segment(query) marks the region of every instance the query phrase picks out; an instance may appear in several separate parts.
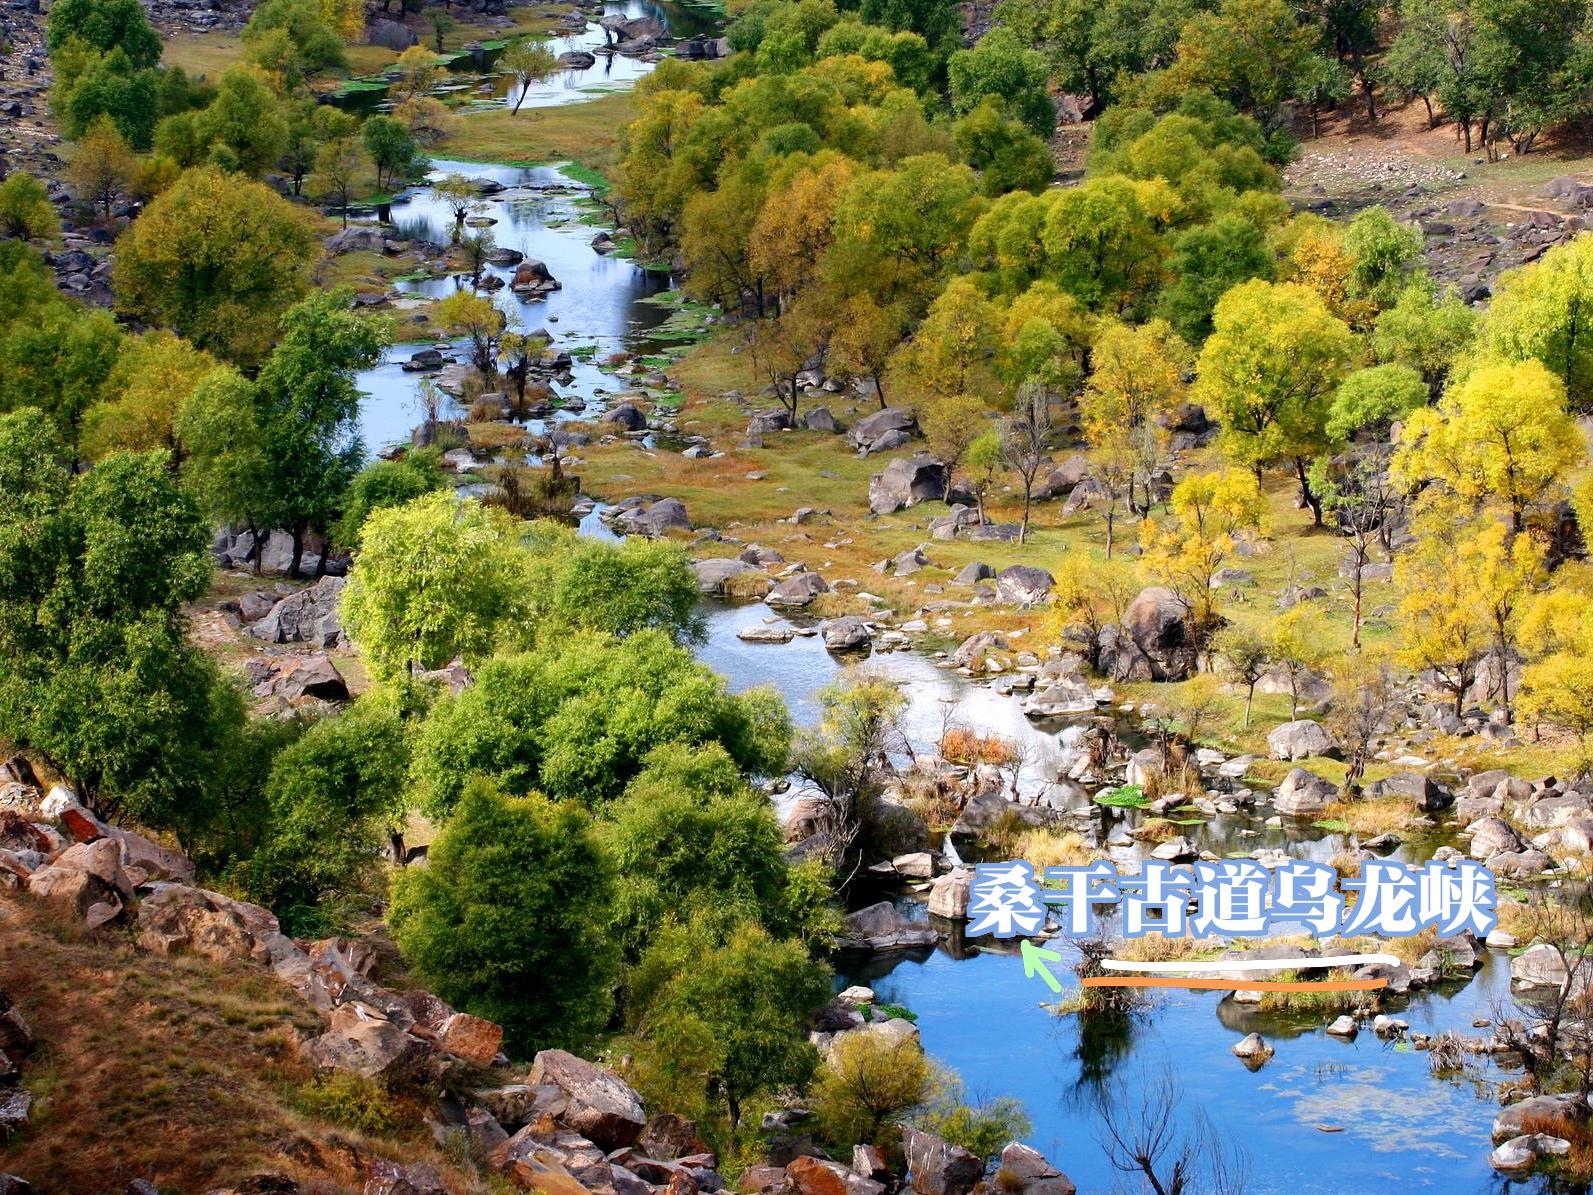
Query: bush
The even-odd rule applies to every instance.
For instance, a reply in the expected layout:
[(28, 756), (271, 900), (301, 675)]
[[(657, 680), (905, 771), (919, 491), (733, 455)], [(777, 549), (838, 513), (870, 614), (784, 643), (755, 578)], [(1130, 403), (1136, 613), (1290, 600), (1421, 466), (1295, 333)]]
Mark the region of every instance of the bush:
[(1010, 1097), (1000, 1097), (971, 1104), (965, 1102), (960, 1083), (953, 1079), (943, 1079), (942, 1091), (930, 1108), (917, 1120), (920, 1127), (952, 1144), (963, 1147), (989, 1164), (1007, 1144), (1028, 1135), (1032, 1126), (1019, 1101)]
[(504, 1026), (506, 1050), (521, 1057), (548, 1046), (579, 1050), (607, 1025), (612, 1005), (611, 985), (618, 950), (606, 931), (614, 881), (584, 811), (578, 805), (557, 805), (539, 795), (511, 798), (479, 779), (466, 788), (451, 819), (430, 849), (426, 866), (399, 872), (394, 884), (390, 922), (403, 955), (445, 1001)]
[(844, 1151), (857, 1144), (880, 1144), (889, 1125), (899, 1124), (931, 1098), (935, 1088), (935, 1075), (917, 1040), (888, 1039), (871, 1032), (847, 1034), (839, 1040), (816, 1078), (810, 1098), (826, 1143)]
[(301, 1089), (295, 1102), (300, 1110), (307, 1115), (368, 1134), (381, 1136), (391, 1134), (399, 1127), (400, 1117), (386, 1088), (376, 1080), (349, 1073), (335, 1073), (313, 1080)]

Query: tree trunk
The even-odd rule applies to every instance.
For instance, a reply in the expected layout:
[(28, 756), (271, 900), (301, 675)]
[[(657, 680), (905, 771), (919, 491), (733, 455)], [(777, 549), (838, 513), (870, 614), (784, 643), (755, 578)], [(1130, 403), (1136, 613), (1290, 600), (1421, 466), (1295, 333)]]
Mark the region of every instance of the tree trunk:
[(1428, 124), (1429, 129), (1435, 128), (1437, 123), (1430, 97), (1424, 93), (1421, 97), (1426, 109)]
[(1024, 490), (1024, 502), (1018, 542), (1020, 546), (1025, 543), (1029, 525), (1032, 488), (1032, 483), (1026, 483)]
[(1321, 497), (1313, 493), (1307, 475), (1304, 457), (1296, 457), (1295, 460), (1302, 499), (1312, 512), (1314, 526), (1319, 527), (1323, 525)]
[(288, 576), (293, 579), (298, 579), (300, 575), (300, 565), (303, 552), (303, 525), (295, 527), (292, 533), (293, 545), (292, 558)]
[(1106, 514), (1106, 558), (1109, 562), (1113, 558), (1115, 512), (1114, 507), (1109, 505)]
[(1247, 696), (1244, 710), (1242, 728), (1248, 730), (1250, 723), (1253, 704), (1253, 699), (1255, 688), (1255, 682), (1251, 682), (1248, 686), (1247, 691)]

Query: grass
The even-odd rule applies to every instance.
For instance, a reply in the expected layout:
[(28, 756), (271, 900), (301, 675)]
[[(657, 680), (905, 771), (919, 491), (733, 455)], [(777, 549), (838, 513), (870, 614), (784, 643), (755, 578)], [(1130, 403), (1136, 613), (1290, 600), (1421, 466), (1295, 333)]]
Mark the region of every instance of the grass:
[(212, 31), (200, 33), (179, 32), (165, 40), (161, 62), (168, 67), (181, 67), (190, 77), (207, 79), (213, 82), (230, 66), (239, 60), (242, 54), (242, 41), (238, 34)]
[(619, 135), (634, 113), (633, 96), (628, 92), (607, 93), (588, 101), (543, 109), (522, 109), (518, 115), (502, 104), (486, 110), (462, 112), (455, 117), (455, 128), (435, 151), (435, 156), (457, 160), (525, 165), (568, 161), (588, 172), (581, 182), (597, 177), (610, 178), (619, 158)]
[[(57, 923), (29, 902), (0, 898), (0, 947), (6, 992), (22, 1009), (40, 1045), (23, 1069), (23, 1083), (35, 1097), (33, 1121), (5, 1150), (3, 1167), (51, 1190), (104, 1190), (110, 1175), (147, 1177), (163, 1190), (200, 1190), (231, 1184), (250, 1172), (274, 1169), (318, 1190), (359, 1189), (365, 1180), (357, 1156), (429, 1161), (458, 1183), (464, 1176), (448, 1167), (423, 1124), (423, 1105), (414, 1097), (366, 1091), (321, 1104), (344, 1124), (317, 1114), (314, 1077), (297, 1053), (297, 1041), (322, 1031), (321, 1017), (265, 970), (250, 962), (219, 964), (192, 957), (161, 958), (136, 951), (120, 933)], [(358, 1108), (374, 1134), (347, 1125)]]

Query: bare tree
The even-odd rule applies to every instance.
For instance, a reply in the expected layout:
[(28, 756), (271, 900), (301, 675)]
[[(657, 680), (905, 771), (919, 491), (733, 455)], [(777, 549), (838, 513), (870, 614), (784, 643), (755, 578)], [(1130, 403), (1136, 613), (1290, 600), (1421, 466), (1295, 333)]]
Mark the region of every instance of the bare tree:
[(1236, 1144), (1222, 1135), (1205, 1112), (1185, 1102), (1175, 1074), (1170, 1068), (1132, 1090), (1120, 1082), (1112, 1084), (1097, 1101), (1102, 1128), (1101, 1143), (1112, 1166), (1126, 1176), (1138, 1179), (1140, 1190), (1158, 1195), (1242, 1195), (1248, 1178), (1248, 1164)]
[(1504, 1043), (1521, 1057), (1523, 1067), (1535, 1087), (1562, 1086), (1569, 1080), (1585, 1100), (1593, 1090), (1593, 909), (1586, 895), (1551, 894), (1539, 888), (1528, 897), (1517, 930), (1517, 939), (1548, 947), (1552, 954), (1548, 966), (1540, 967), (1542, 981), (1513, 995), (1510, 1002), (1494, 1009), (1493, 1020)]
[(1365, 581), (1374, 550), (1380, 547), (1386, 556), (1391, 557), (1391, 527), (1405, 498), (1391, 482), (1387, 466), (1387, 453), (1385, 449), (1358, 453), (1336, 471), (1323, 459), (1313, 466), (1311, 484), (1333, 515), (1348, 545), (1344, 564), (1352, 600), (1352, 646), (1359, 650), (1361, 643)]
[(1335, 678), (1334, 691), (1328, 722), (1346, 757), (1345, 792), (1357, 793), (1368, 761), (1372, 742), (1379, 733), (1383, 733), (1403, 702), (1388, 665), (1377, 661), (1348, 662)]
[(1046, 462), (1045, 443), (1051, 429), (1049, 393), (1036, 383), (1027, 383), (1019, 388), (1012, 415), (1002, 421), (1001, 430), (1003, 453), (1009, 465), (1021, 480), (1023, 488), (1023, 511), (1018, 540), (1020, 545), (1025, 542), (1029, 525), (1033, 490), (1037, 475)]

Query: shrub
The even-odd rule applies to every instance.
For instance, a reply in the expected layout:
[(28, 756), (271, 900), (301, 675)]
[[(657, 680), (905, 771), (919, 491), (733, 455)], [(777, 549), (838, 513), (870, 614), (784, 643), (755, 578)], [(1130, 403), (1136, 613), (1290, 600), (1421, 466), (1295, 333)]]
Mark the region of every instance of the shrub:
[(376, 1080), (349, 1073), (338, 1072), (315, 1079), (301, 1088), (295, 1103), (307, 1115), (368, 1134), (380, 1136), (392, 1133), (399, 1127), (400, 1117), (386, 1088)]
[(818, 1074), (811, 1093), (811, 1103), (826, 1141), (843, 1151), (858, 1143), (879, 1144), (888, 1125), (898, 1124), (929, 1101), (935, 1090), (935, 1074), (916, 1039), (889, 1039), (871, 1032), (843, 1035)]

